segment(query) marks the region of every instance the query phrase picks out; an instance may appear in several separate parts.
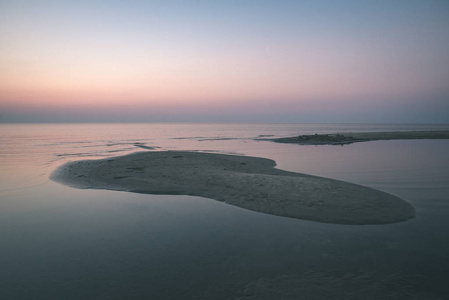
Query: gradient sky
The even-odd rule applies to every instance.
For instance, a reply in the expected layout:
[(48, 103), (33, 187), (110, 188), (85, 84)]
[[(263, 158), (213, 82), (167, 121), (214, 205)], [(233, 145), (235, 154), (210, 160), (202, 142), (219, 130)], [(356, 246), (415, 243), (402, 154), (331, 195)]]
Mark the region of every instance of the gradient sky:
[(275, 122), (392, 122), (449, 123), (449, 1), (396, 0), (350, 1), (323, 0), (307, 1), (219, 0), (165, 1), (109, 0), (105, 1), (63, 0), (0, 0), (0, 122), (123, 121)]

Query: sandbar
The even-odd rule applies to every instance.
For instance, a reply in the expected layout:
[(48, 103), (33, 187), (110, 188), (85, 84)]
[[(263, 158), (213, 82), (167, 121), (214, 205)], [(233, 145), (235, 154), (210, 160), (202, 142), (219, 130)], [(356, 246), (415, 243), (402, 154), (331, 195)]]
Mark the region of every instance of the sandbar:
[(262, 139), (264, 140), (268, 140), (280, 143), (290, 143), (304, 145), (340, 145), (349, 144), (357, 142), (361, 142), (381, 140), (417, 139), (449, 139), (449, 131), (441, 130), (436, 131), (405, 131), (383, 132), (364, 132), (344, 133), (324, 134), (302, 135), (291, 137), (268, 139)]
[(102, 189), (151, 194), (182, 195), (193, 195), (221, 201), (231, 205), (258, 212), (280, 216), (327, 223), (344, 224), (386, 224), (405, 221), (415, 216), (414, 208), (407, 202), (393, 195), (367, 187), (346, 182), (276, 169), (275, 161), (263, 158), (209, 153), (178, 151), (147, 151), (111, 158), (70, 162), (56, 169), (50, 177), (54, 181), (82, 189)]

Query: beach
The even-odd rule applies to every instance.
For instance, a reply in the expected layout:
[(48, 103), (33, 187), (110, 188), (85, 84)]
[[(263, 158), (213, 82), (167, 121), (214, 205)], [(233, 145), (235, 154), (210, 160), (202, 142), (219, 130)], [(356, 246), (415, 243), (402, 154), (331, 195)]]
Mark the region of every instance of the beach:
[[(405, 221), (415, 216), (414, 208), (404, 200), (381, 191), (346, 182), (275, 169), (276, 163), (271, 160), (253, 157), (194, 152), (169, 151), (135, 153), (130, 155), (99, 160), (80, 161), (69, 163), (61, 167), (52, 174), (51, 179), (74, 187), (115, 190), (151, 194), (186, 195), (205, 197), (250, 210), (274, 215), (335, 224), (385, 224)], [(345, 144), (365, 141), (403, 139), (442, 139), (449, 138), (449, 131), (409, 131), (407, 132), (365, 132), (341, 134), (302, 135), (295, 137), (271, 139), (276, 142), (319, 145), (324, 144)]]
[(275, 162), (267, 159), (252, 157), (194, 152), (164, 151), (162, 152), (144, 152), (118, 157), (99, 160), (90, 160), (73, 162), (65, 165), (52, 174), (51, 178), (56, 181), (80, 188), (90, 188), (116, 190), (152, 194), (183, 195), (198, 196), (213, 199), (246, 209), (274, 215), (335, 224), (384, 224), (404, 221), (414, 217), (414, 210), (411, 205), (395, 196), (373, 189), (341, 181), (275, 169)]
[(302, 135), (291, 137), (268, 139), (279, 143), (289, 143), (307, 145), (338, 145), (349, 144), (357, 142), (364, 142), (380, 140), (402, 140), (425, 139), (449, 139), (449, 131), (445, 131), (404, 131), (382, 132), (358, 132), (340, 133), (324, 134)]

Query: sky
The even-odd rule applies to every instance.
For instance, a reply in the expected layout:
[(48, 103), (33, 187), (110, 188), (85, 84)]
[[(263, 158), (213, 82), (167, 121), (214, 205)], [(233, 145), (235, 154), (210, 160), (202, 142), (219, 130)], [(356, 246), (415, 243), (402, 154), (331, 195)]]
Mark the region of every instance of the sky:
[(316, 0), (312, 1), (262, 0), (188, 0), (180, 1), (106, 0), (0, 0), (0, 122), (214, 122), (349, 123), (353, 122), (406, 123), (449, 123), (449, 0), (382, 0), (362, 1)]

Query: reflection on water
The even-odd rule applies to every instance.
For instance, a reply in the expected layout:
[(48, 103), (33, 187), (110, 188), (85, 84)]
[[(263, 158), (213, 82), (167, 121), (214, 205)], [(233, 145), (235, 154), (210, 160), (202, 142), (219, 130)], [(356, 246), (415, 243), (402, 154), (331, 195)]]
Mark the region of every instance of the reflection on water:
[[(298, 299), (298, 295), (307, 299), (444, 299), (449, 291), (446, 281), (449, 276), (449, 239), (445, 233), (448, 227), (449, 163), (446, 158), (449, 148), (449, 141), (382, 141), (340, 146), (302, 146), (251, 141), (260, 134), (283, 136), (293, 135), (300, 125), (223, 125), (208, 129), (207, 125), (163, 125), (151, 126), (144, 124), (112, 125), (95, 125), (2, 125), (0, 139), (0, 239), (2, 243), (0, 254), (0, 299)], [(276, 159), (279, 168), (361, 183), (390, 192), (412, 203), (417, 208), (417, 218), (407, 222), (389, 225), (349, 226), (325, 224), (278, 217), (244, 210), (204, 198), (144, 195), (120, 192), (73, 189), (48, 181), (48, 174), (58, 165), (68, 160), (98, 157), (145, 150), (136, 145), (169, 149), (182, 149), (233, 152)], [(347, 131), (358, 131), (364, 125), (346, 126)], [(305, 131), (318, 131), (320, 126), (301, 128)], [(175, 140), (183, 135), (192, 138)], [(216, 139), (220, 137), (237, 139)]]

